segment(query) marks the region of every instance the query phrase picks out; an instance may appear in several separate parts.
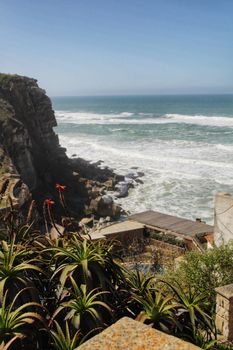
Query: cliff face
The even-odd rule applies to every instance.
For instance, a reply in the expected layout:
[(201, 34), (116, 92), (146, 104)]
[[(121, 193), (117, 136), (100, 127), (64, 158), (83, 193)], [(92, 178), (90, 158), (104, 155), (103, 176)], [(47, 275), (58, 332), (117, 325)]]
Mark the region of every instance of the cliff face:
[[(85, 179), (85, 171), (83, 171), (83, 163), (78, 160), (69, 160), (65, 153), (65, 149), (60, 147), (58, 137), (53, 130), (53, 127), (57, 125), (51, 103), (44, 90), (39, 87), (35, 79), (14, 75), (0, 74), (0, 166), (1, 164), (0, 176), (19, 176), (22, 182), (28, 187), (31, 194), (37, 200), (39, 207), (47, 196), (56, 197), (55, 183), (59, 183), (67, 185), (67, 199), (73, 212), (82, 216), (85, 210), (93, 197), (87, 187), (87, 179)], [(102, 172), (96, 167), (89, 166), (85, 163), (87, 168), (88, 178), (92, 173), (96, 180), (107, 181), (113, 174), (109, 171)], [(82, 180), (79, 175), (81, 172)]]
[(52, 128), (56, 126), (56, 122), (49, 98), (45, 95), (45, 91), (38, 87), (36, 80), (17, 76), (6, 76), (1, 78), (0, 91), (0, 102), (1, 116), (0, 120), (1, 126), (2, 141), (4, 148), (8, 153), (11, 158), (14, 165), (24, 181), (32, 192), (42, 185), (50, 183), (54, 174), (62, 164), (67, 163), (67, 158), (63, 149), (59, 147), (58, 137), (54, 132)]

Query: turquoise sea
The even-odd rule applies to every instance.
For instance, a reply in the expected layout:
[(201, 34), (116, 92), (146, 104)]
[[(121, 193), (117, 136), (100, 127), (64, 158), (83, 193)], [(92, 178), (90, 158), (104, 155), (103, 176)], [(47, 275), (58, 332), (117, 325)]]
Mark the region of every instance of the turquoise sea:
[(67, 148), (67, 152), (70, 157), (74, 154), (92, 161), (103, 160), (103, 166), (109, 166), (119, 173), (125, 174), (131, 171), (133, 166), (146, 173), (143, 178), (144, 184), (137, 187), (131, 191), (129, 197), (119, 200), (125, 209), (133, 213), (140, 211), (152, 209), (193, 219), (199, 216), (209, 223), (213, 222), (214, 213), (213, 208), (214, 194), (219, 191), (233, 192), (233, 95), (202, 95), (166, 96), (119, 96), (97, 97), (53, 97), (52, 101), (58, 123), (56, 131), (59, 135), (61, 145)]

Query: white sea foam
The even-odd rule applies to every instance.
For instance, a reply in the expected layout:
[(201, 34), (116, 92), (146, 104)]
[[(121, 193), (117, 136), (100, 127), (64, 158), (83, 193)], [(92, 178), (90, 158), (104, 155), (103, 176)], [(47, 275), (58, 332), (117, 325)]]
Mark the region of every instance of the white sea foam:
[[(233, 187), (233, 145), (220, 142), (225, 136), (229, 143), (233, 125), (233, 117), (215, 116), (169, 114), (159, 117), (155, 117), (151, 114), (142, 115), (136, 115), (126, 112), (115, 114), (104, 114), (80, 112), (58, 111), (56, 115), (59, 123), (113, 125), (110, 129), (114, 134), (105, 135), (79, 132), (79, 128), (68, 128), (68, 134), (59, 135), (62, 146), (66, 147), (69, 155), (76, 154), (91, 161), (103, 160), (104, 164), (123, 174), (129, 172), (130, 168), (135, 166), (146, 174), (143, 178), (144, 185), (138, 187), (132, 191), (129, 197), (119, 200), (124, 208), (132, 212), (152, 209), (191, 218), (202, 217), (211, 223), (213, 219), (213, 198), (215, 193), (219, 191), (230, 191)], [(176, 140), (173, 136), (168, 140), (162, 140), (159, 133), (154, 136), (154, 130), (150, 129), (152, 132), (143, 137), (135, 139), (130, 133), (140, 128), (127, 127), (127, 124), (164, 124), (167, 123), (181, 123), (217, 127), (228, 127), (228, 131), (224, 129), (224, 134), (218, 133), (221, 137), (217, 142), (214, 138), (208, 139), (208, 130), (202, 127), (202, 131), (197, 130), (192, 140), (185, 139), (185, 129), (180, 124), (181, 139)], [(198, 141), (203, 134), (203, 142)], [(139, 130), (144, 130), (142, 125)]]
[(233, 153), (233, 145), (220, 144), (216, 144), (216, 148), (220, 150), (221, 150)]
[(180, 123), (184, 123), (200, 125), (204, 125), (222, 127), (233, 127), (233, 116), (231, 117), (215, 116), (195, 115), (191, 115), (171, 114), (166, 114), (165, 117), (169, 120), (173, 122)]
[[(169, 171), (173, 170), (173, 176), (175, 173), (180, 176), (184, 169), (180, 166), (187, 166), (187, 169), (191, 170), (191, 166), (197, 167), (196, 171), (200, 170), (202, 166), (214, 171), (218, 168), (233, 171), (233, 163), (230, 163), (223, 161), (211, 159), (209, 158), (215, 156), (216, 149), (216, 145), (212, 145), (211, 150), (207, 150), (210, 146), (201, 144), (198, 149), (197, 143), (195, 146), (196, 157), (194, 157), (194, 142), (189, 142), (189, 151), (187, 147), (185, 153), (183, 147), (184, 143), (180, 141), (171, 141), (170, 143), (161, 141), (159, 147), (155, 143), (152, 145), (147, 144), (138, 146), (131, 146), (114, 144), (110, 145), (106, 142), (100, 142), (89, 139), (90, 140), (80, 138), (64, 136), (60, 136), (60, 141), (68, 150), (69, 154), (74, 153), (76, 148), (85, 152), (89, 160), (94, 156), (93, 151), (97, 151), (97, 157), (105, 158), (106, 161), (109, 157), (114, 160), (115, 166), (123, 162), (123, 163), (127, 164), (126, 171), (128, 170), (127, 160), (131, 160), (132, 164), (141, 162), (146, 163), (146, 167), (160, 170), (165, 166)], [(189, 176), (195, 177), (192, 171), (188, 171)], [(203, 159), (199, 156), (204, 153), (205, 158)], [(206, 146), (206, 150), (202, 148)], [(174, 165), (173, 169), (170, 168)]]
[(124, 112), (117, 114), (113, 113), (107, 114), (103, 114), (87, 112), (82, 112), (62, 111), (56, 111), (55, 113), (58, 120), (62, 122), (67, 122), (81, 124), (85, 123), (88, 124), (97, 123), (99, 122), (100, 124), (103, 123), (117, 119), (126, 118), (126, 120), (134, 114), (129, 112)]
[(104, 114), (84, 112), (60, 111), (56, 111), (56, 116), (59, 123), (88, 124), (106, 125), (111, 124), (115, 125), (116, 124), (158, 124), (179, 123), (192, 124), (197, 125), (219, 127), (233, 127), (233, 117), (216, 116), (194, 115), (168, 114), (160, 117), (156, 117), (151, 114), (145, 113), (147, 114), (140, 113), (139, 117), (129, 112), (124, 112), (117, 114), (109, 113), (111, 114)]

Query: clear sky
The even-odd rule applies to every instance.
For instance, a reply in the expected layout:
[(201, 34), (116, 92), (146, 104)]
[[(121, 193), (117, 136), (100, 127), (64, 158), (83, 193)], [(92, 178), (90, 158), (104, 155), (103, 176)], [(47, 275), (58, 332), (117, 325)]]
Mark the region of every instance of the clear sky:
[(0, 72), (16, 73), (37, 78), (40, 84), (51, 96), (60, 95), (152, 94), (167, 93), (218, 93), (233, 92), (233, 0), (0, 0)]

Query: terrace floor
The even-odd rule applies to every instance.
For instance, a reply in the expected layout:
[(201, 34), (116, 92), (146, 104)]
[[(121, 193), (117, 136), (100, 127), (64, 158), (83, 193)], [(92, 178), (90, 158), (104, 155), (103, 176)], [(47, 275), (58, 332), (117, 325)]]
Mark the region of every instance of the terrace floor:
[(164, 231), (168, 231), (191, 237), (200, 237), (206, 234), (213, 233), (214, 227), (199, 221), (194, 221), (174, 216), (165, 214), (151, 210), (136, 214), (130, 216), (128, 219), (133, 221), (138, 222), (147, 226), (153, 227), (159, 230)]

